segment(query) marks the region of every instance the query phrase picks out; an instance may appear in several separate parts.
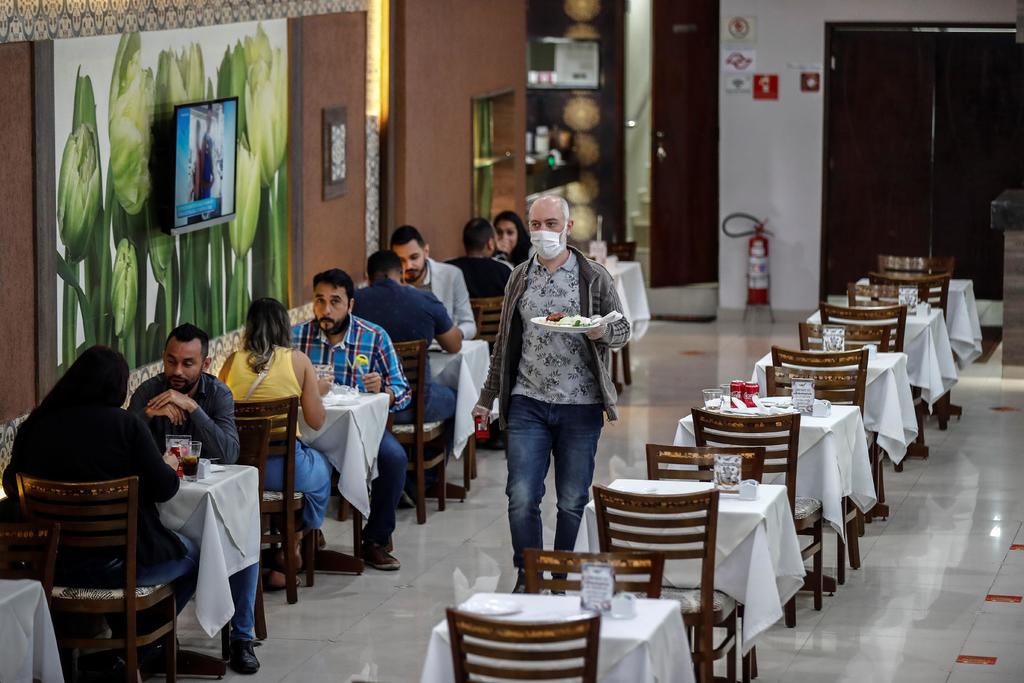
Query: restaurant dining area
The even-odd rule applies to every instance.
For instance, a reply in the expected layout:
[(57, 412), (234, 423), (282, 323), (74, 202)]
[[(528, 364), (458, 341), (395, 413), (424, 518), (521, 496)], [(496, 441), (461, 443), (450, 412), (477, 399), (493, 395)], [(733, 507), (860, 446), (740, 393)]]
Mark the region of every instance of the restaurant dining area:
[(71, 683), (214, 680), (296, 683), (455, 683), (513, 681), (604, 683), (1019, 683), (1024, 680), (1024, 17), (1024, 1), (657, 0), (69, 0), (59, 3), (0, 3), (0, 206), (0, 343), (0, 683)]

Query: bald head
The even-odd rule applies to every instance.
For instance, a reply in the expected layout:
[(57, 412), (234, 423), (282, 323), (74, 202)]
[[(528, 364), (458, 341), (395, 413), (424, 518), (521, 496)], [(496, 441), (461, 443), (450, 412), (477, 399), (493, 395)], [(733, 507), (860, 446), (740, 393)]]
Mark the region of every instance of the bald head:
[(546, 195), (538, 198), (531, 204), (528, 215), (528, 227), (530, 231), (539, 230), (545, 230), (555, 232), (561, 232), (567, 228), (571, 231), (572, 223), (569, 217), (569, 204), (562, 196)]

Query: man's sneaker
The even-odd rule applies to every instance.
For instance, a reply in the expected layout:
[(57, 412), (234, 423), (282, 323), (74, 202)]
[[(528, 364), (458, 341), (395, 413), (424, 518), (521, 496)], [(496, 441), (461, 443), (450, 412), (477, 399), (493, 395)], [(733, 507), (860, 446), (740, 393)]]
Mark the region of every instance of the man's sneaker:
[(255, 674), (260, 669), (260, 664), (255, 655), (253, 643), (251, 640), (236, 640), (231, 642), (231, 648), (230, 665), (231, 669), (237, 673), (247, 675)]
[(386, 550), (385, 546), (370, 543), (366, 543), (363, 548), (363, 559), (366, 565), (378, 570), (385, 571), (394, 571), (399, 570), (401, 566), (399, 561)]

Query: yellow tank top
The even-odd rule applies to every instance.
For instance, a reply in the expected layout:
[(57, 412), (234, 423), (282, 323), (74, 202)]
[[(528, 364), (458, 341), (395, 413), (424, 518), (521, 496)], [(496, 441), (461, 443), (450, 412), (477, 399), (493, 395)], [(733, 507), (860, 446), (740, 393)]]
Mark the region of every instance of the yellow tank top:
[(258, 375), (248, 364), (247, 352), (241, 350), (237, 352), (231, 365), (226, 382), (236, 400), (271, 400), (301, 395), (301, 385), (294, 372), (291, 355), (294, 349), (279, 347), (275, 351), (266, 376), (251, 395), (247, 396)]

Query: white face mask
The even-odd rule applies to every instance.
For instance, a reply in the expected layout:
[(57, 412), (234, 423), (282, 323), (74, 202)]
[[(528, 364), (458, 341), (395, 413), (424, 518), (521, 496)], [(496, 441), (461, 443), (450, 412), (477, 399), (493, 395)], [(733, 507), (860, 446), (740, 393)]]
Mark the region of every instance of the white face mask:
[(531, 243), (540, 257), (546, 260), (551, 260), (557, 257), (566, 249), (567, 239), (567, 235), (565, 231), (556, 232), (544, 230), (537, 230), (530, 233)]

